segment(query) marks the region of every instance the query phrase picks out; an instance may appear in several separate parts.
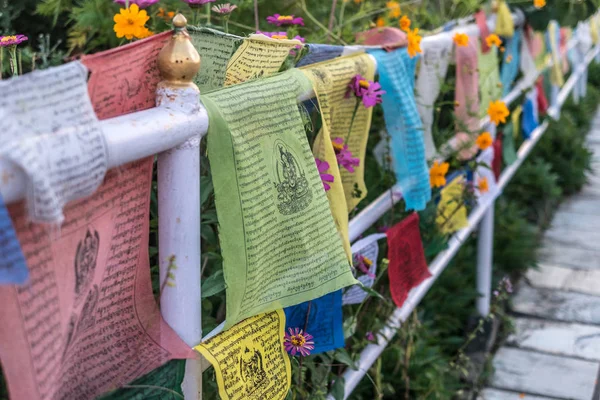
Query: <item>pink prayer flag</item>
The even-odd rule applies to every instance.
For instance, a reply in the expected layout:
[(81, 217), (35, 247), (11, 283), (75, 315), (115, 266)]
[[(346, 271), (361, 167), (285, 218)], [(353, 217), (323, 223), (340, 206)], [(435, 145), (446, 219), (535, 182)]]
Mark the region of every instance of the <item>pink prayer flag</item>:
[(427, 266), (420, 234), (419, 225), (419, 217), (417, 213), (414, 213), (387, 231), (388, 251), (389, 266), (388, 271), (392, 298), (397, 307), (401, 307), (406, 299), (410, 290), (414, 287), (418, 285), (427, 278), (431, 276)]
[(484, 54), (489, 52), (490, 48), (487, 44), (486, 39), (490, 34), (490, 32), (487, 23), (487, 19), (484, 11), (481, 10), (474, 14), (475, 21), (479, 28), (480, 36), (481, 50)]
[(469, 41), (467, 46), (455, 46), (456, 56), (456, 77), (455, 100), (455, 114), (457, 121), (457, 132), (456, 137), (457, 141), (463, 145), (463, 149), (459, 154), (459, 158), (464, 159), (470, 159), (476, 154), (477, 150), (473, 137), (478, 134), (479, 128), (479, 90), (478, 86), (479, 82), (478, 65), (478, 41), (476, 37), (470, 36)]

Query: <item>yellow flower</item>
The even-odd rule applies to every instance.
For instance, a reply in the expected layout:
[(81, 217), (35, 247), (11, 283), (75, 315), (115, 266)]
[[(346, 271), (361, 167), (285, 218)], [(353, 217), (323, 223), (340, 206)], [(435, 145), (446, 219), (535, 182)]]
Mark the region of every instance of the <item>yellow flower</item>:
[(115, 15), (113, 19), (115, 23), (114, 30), (118, 38), (122, 38), (124, 37), (129, 40), (136, 38), (142, 38), (147, 34), (148, 30), (144, 25), (150, 19), (145, 10), (140, 10), (137, 4), (133, 4), (127, 9), (120, 9), (120, 13)]
[(411, 58), (415, 57), (417, 53), (423, 52), (420, 46), (422, 38), (418, 33), (420, 29), (416, 28), (413, 30), (408, 30), (407, 33), (408, 49), (408, 53)]
[(457, 46), (461, 47), (465, 47), (468, 45), (469, 39), (468, 35), (467, 35), (463, 33), (456, 33), (453, 38), (454, 41)]
[(482, 150), (486, 149), (492, 145), (493, 141), (491, 134), (488, 132), (484, 132), (480, 134), (476, 140), (476, 143), (478, 147)]
[(143, 39), (151, 36), (155, 34), (147, 28), (145, 28), (139, 33), (141, 34), (137, 37), (140, 39)]
[(271, 38), (273, 39), (277, 39), (284, 40), (288, 39), (287, 35), (272, 35)]
[(401, 14), (400, 4), (396, 1), (392, 0), (386, 2), (386, 7), (388, 8), (390, 17), (395, 18), (399, 18)]
[(410, 30), (411, 20), (405, 15), (400, 19), (399, 23), (401, 30), (407, 32)]
[(534, 7), (539, 9), (543, 8), (546, 4), (546, 0), (534, 0)]
[(510, 113), (505, 103), (500, 100), (490, 102), (488, 109), (488, 114), (492, 122), (497, 126), (501, 123), (505, 123), (507, 118)]
[(376, 26), (379, 27), (383, 27), (385, 26), (385, 22), (383, 18), (382, 17), (378, 17), (376, 21)]
[(439, 164), (436, 160), (433, 165), (430, 169), (430, 187), (443, 187), (446, 183), (446, 179), (445, 177), (449, 169), (449, 163), (445, 162)]
[(494, 47), (492, 46), (500, 47), (502, 43), (502, 42), (498, 35), (494, 34), (489, 34), (486, 39), (486, 43), (488, 47)]
[(478, 179), (478, 188), (480, 193), (485, 193), (489, 191), (489, 185), (486, 177), (485, 177)]

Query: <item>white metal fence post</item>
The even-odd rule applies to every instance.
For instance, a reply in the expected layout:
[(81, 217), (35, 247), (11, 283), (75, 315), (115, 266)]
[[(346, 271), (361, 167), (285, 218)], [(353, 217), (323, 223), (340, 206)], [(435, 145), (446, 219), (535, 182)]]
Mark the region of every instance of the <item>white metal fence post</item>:
[[(197, 136), (176, 147), (158, 155), (158, 203), (159, 225), (159, 259), (161, 290), (161, 312), (166, 321), (189, 346), (194, 346), (200, 343), (202, 334), (201, 323), (201, 288), (200, 183), (200, 130)], [(200, 67), (200, 57), (191, 42), (185, 28), (187, 22), (181, 14), (174, 17), (175, 34), (159, 55), (159, 66), (163, 80), (159, 85), (157, 92), (157, 106), (192, 114), (202, 113), (198, 88), (192, 81)], [(185, 377), (182, 386), (185, 400), (201, 400), (202, 387), (200, 362), (196, 360), (187, 360)]]
[(477, 254), (477, 289), (479, 296), (476, 302), (476, 306), (478, 313), (481, 317), (487, 316), (490, 311), (492, 276), (493, 254), (494, 218), (494, 204), (493, 202), (484, 215), (479, 226), (479, 232)]

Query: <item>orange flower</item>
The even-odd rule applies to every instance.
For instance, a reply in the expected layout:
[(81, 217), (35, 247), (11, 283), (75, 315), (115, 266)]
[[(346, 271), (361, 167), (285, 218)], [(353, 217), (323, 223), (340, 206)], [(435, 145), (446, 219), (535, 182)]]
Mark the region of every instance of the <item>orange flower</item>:
[(407, 32), (410, 30), (411, 20), (405, 15), (400, 19), (399, 23), (401, 30)]
[(486, 149), (492, 145), (493, 141), (491, 134), (488, 132), (484, 132), (480, 134), (476, 140), (476, 143), (478, 147), (482, 150)]
[(443, 187), (446, 183), (446, 179), (445, 177), (449, 169), (449, 163), (445, 162), (440, 164), (436, 160), (430, 169), (430, 187)]
[(486, 177), (483, 177), (478, 180), (478, 188), (480, 193), (485, 193), (489, 191), (489, 185)]
[(379, 27), (384, 27), (385, 25), (385, 21), (382, 17), (378, 17), (376, 21), (376, 26)]
[(467, 46), (469, 42), (469, 38), (467, 34), (461, 33), (456, 33), (453, 38), (454, 41), (457, 46), (461, 47), (465, 47)]
[(538, 9), (539, 9), (543, 8), (546, 4), (546, 0), (534, 0), (534, 7)]
[(497, 126), (501, 123), (505, 123), (507, 118), (510, 113), (505, 103), (500, 100), (490, 102), (488, 109), (488, 114), (492, 122)]
[(415, 57), (417, 53), (422, 53), (422, 50), (420, 46), (422, 38), (418, 33), (420, 29), (416, 28), (413, 30), (408, 30), (407, 33), (408, 49), (408, 53), (411, 58)]
[(147, 28), (144, 28), (139, 34), (138, 39), (143, 39), (151, 36), (155, 34)]
[(396, 1), (392, 0), (386, 2), (386, 7), (388, 8), (390, 17), (393, 18), (399, 18), (401, 14), (400, 4)]
[(117, 38), (122, 38), (124, 37), (129, 40), (136, 38), (141, 38), (146, 37), (148, 30), (145, 26), (145, 24), (149, 19), (146, 10), (140, 10), (137, 4), (133, 4), (127, 9), (120, 9), (120, 13), (115, 15), (113, 19), (115, 23), (114, 28)]
[(486, 39), (486, 43), (488, 47), (495, 47), (493, 46), (500, 47), (502, 43), (502, 42), (499, 36), (495, 34), (489, 34)]

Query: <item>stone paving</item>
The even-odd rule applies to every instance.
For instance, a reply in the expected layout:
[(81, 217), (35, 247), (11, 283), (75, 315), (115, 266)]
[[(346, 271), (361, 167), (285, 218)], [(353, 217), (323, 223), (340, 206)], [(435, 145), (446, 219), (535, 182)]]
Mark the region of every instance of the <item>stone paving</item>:
[(600, 369), (600, 112), (592, 123), (592, 130), (588, 137), (589, 147), (594, 153), (594, 175), (590, 177), (589, 184), (579, 193), (561, 205), (550, 228), (545, 235), (540, 255), (539, 269), (530, 271), (516, 289), (512, 302), (514, 316), (515, 332), (497, 352), (493, 360), (494, 373), (478, 399), (485, 400), (556, 400), (560, 399), (599, 400), (600, 396), (598, 381)]

